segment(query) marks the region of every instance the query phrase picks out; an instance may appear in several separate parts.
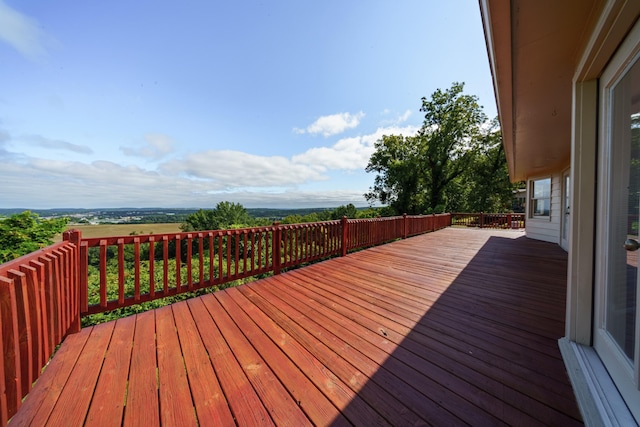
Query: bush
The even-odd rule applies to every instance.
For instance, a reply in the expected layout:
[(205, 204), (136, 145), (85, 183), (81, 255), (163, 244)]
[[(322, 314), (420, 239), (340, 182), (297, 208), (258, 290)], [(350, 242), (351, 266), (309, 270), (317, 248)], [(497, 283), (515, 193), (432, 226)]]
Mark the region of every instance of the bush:
[(68, 222), (69, 218), (42, 219), (36, 214), (29, 211), (25, 211), (7, 218), (0, 219), (0, 263), (4, 263), (52, 244), (53, 242), (53, 237), (64, 230)]

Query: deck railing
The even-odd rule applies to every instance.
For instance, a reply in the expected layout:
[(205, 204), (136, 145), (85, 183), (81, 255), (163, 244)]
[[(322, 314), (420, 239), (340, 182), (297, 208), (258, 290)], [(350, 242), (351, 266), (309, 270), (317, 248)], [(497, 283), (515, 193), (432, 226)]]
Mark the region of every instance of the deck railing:
[(71, 237), (80, 242), (80, 308), (82, 316), (94, 314), (213, 286), (218, 286), (236, 280), (268, 273), (280, 274), (281, 270), (333, 256), (344, 255), (350, 251), (380, 244), (396, 239), (431, 231), (450, 225), (450, 215), (406, 216), (372, 219), (344, 220), (298, 224), (279, 224), (263, 227), (154, 235), (139, 235), (104, 238), (82, 238), (79, 232), (73, 232)]
[(78, 249), (74, 242), (64, 241), (0, 265), (0, 319), (1, 323), (0, 372), (0, 423), (4, 425), (10, 417), (16, 413), (24, 396), (28, 393), (57, 346), (67, 334), (80, 331)]
[(284, 269), (402, 238), (451, 226), (451, 215), (438, 215), (346, 220), (288, 225), (275, 223), (271, 226), (238, 229), (152, 235), (140, 235), (84, 239), (77, 230), (65, 232), (63, 241), (0, 266), (0, 392), (0, 425), (4, 425), (14, 415), (56, 348), (67, 334), (80, 331), (80, 317), (217, 285), (248, 277), (269, 273), (278, 274)]
[(451, 225), (454, 226), (474, 227), (481, 228), (514, 229), (525, 228), (525, 213), (451, 213)]

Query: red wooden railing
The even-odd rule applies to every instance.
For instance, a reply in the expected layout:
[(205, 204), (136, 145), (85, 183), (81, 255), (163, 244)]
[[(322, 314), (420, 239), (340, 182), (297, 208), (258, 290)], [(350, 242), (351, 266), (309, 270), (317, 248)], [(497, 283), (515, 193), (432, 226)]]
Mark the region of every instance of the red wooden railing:
[(8, 419), (16, 413), (24, 396), (28, 393), (57, 346), (67, 334), (80, 331), (79, 288), (79, 276), (77, 242), (64, 241), (0, 265), (0, 319), (1, 323), (0, 372), (0, 423), (5, 425)]
[(451, 222), (452, 226), (459, 226), (483, 228), (518, 229), (525, 227), (525, 219), (526, 215), (523, 213), (451, 213)]
[(274, 224), (275, 237), (273, 254), (280, 254), (280, 257), (273, 257), (274, 273), (279, 274), (282, 268), (289, 268), (340, 254), (342, 245), (342, 230), (346, 221), (347, 220), (287, 225)]
[(415, 235), (440, 229), (450, 225), (450, 214), (441, 214), (439, 215), (417, 216), (409, 216), (405, 215), (401, 217), (349, 220), (345, 229), (348, 230), (344, 250), (354, 250), (366, 247), (378, 245), (400, 238), (404, 238)]
[(278, 274), (282, 270), (351, 251), (442, 228), (451, 225), (451, 215), (439, 215), (332, 221), (305, 224), (285, 225), (275, 224), (265, 227), (153, 235), (141, 235), (83, 239), (79, 231), (64, 232), (64, 241), (27, 255), (0, 266), (0, 425), (5, 425), (18, 409), (24, 396), (28, 393), (56, 348), (67, 334), (80, 331), (80, 317), (102, 312), (271, 272)]
[[(256, 228), (163, 234), (81, 239), (80, 254), (80, 264), (83, 268), (80, 277), (80, 307), (82, 315), (98, 313), (216, 285), (273, 271), (273, 226)], [(111, 259), (116, 259), (117, 269), (114, 280), (110, 280), (107, 269)], [(89, 278), (95, 278), (98, 282), (89, 287)], [(89, 294), (89, 288), (99, 290), (94, 296)]]
[(289, 225), (274, 224), (267, 227), (153, 235), (141, 235), (85, 239), (76, 231), (73, 237), (80, 241), (80, 307), (82, 316), (98, 313), (213, 286), (217, 286), (236, 280), (267, 273), (279, 274), (282, 270), (332, 256), (343, 255), (350, 251), (384, 243), (392, 240), (447, 227), (450, 223), (450, 215), (444, 214), (425, 216), (407, 216), (386, 218), (332, 221)]

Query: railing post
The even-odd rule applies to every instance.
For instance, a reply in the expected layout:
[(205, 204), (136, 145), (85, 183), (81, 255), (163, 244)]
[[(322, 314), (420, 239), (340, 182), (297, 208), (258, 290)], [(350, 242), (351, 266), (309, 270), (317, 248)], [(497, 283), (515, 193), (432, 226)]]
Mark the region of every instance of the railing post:
[(484, 224), (484, 214), (482, 211), (480, 214), (480, 228), (483, 228)]
[(348, 220), (347, 216), (343, 216), (342, 219), (342, 255), (343, 257), (347, 255), (348, 231)]
[(71, 270), (70, 285), (73, 288), (70, 293), (75, 299), (75, 301), (69, 303), (76, 309), (73, 313), (74, 318), (70, 325), (69, 332), (74, 333), (80, 332), (81, 328), (81, 318), (80, 314), (81, 310), (80, 297), (80, 292), (81, 280), (80, 273), (83, 269), (80, 268), (81, 259), (80, 252), (82, 236), (81, 231), (76, 229), (68, 230), (63, 233), (63, 240), (68, 241), (74, 244), (76, 248), (76, 255), (73, 259), (74, 265)]
[(280, 274), (281, 266), (281, 246), (282, 230), (278, 221), (273, 223), (273, 232), (272, 253), (273, 259), (274, 275)]
[(403, 215), (403, 229), (402, 238), (405, 239), (407, 238), (408, 234), (408, 216), (405, 212)]
[(511, 229), (513, 228), (512, 215), (511, 213), (508, 213), (507, 216), (508, 227), (507, 228)]

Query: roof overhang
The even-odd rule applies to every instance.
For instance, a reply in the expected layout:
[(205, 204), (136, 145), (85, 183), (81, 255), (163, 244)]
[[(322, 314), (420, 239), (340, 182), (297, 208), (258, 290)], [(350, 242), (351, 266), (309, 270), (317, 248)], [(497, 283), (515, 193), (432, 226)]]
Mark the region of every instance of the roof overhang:
[(538, 176), (542, 176), (565, 168), (570, 164), (571, 146), (572, 82), (578, 60), (596, 18), (606, 0), (480, 0), (480, 7), (506, 156), (512, 182)]

